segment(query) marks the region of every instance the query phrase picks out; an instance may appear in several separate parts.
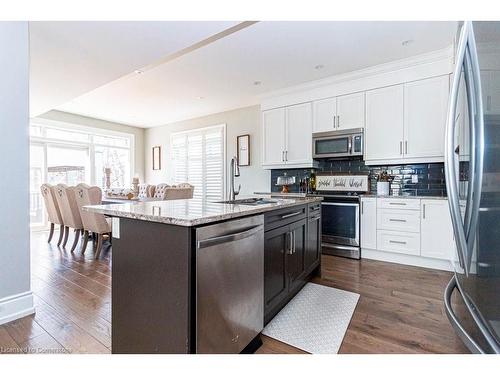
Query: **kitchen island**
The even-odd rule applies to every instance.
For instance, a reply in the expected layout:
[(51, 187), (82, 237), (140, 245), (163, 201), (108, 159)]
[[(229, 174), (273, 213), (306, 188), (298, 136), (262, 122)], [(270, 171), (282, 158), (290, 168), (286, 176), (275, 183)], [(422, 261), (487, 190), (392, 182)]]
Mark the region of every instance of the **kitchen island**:
[(263, 328), (305, 284), (312, 274), (320, 272), (321, 197), (251, 200), (236, 203), (206, 202), (196, 199), (117, 204), (85, 207), (90, 211), (104, 214), (113, 218), (112, 314), (112, 353), (236, 353), (252, 350)]

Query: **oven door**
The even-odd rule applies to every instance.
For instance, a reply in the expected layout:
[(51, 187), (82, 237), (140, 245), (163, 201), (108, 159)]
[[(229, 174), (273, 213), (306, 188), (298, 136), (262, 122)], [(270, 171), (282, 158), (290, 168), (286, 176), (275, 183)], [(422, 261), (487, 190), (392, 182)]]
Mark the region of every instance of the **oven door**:
[(328, 202), (323, 201), (321, 205), (322, 213), (322, 242), (347, 246), (358, 247), (360, 246), (359, 235), (359, 202)]
[(350, 156), (352, 149), (352, 140), (351, 135), (344, 135), (342, 136), (335, 136), (319, 137), (313, 138), (313, 158), (320, 158), (341, 157)]

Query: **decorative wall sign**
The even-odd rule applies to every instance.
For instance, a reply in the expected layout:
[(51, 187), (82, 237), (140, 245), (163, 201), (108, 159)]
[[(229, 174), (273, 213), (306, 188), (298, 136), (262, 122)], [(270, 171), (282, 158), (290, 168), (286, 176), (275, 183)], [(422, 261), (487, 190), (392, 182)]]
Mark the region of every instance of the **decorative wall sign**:
[(343, 191), (362, 192), (366, 192), (369, 190), (368, 179), (368, 175), (317, 175), (316, 178), (316, 190), (321, 191)]
[(237, 151), (238, 165), (241, 166), (249, 166), (250, 164), (250, 136), (251, 135), (247, 134), (245, 135), (241, 135), (237, 137)]
[(153, 166), (153, 170), (160, 170), (161, 168), (161, 146), (156, 146), (152, 148)]

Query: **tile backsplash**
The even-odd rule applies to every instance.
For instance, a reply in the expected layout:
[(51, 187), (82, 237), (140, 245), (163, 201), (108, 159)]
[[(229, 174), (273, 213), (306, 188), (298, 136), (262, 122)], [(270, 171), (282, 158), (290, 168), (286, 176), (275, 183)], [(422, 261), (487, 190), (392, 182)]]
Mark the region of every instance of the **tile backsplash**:
[[(441, 196), (446, 196), (446, 190), (444, 168), (444, 163), (401, 164), (395, 165), (371, 166), (367, 166), (362, 159), (337, 160), (321, 159), (318, 168), (314, 169), (315, 173), (335, 173), (358, 174), (369, 174), (370, 186), (370, 192), (376, 193), (376, 179), (379, 172), (385, 171), (394, 178), (390, 186), (392, 195), (398, 195)], [(311, 175), (311, 169), (280, 169), (271, 171), (271, 191), (276, 192), (280, 191), (281, 187), (276, 186), (276, 179), (285, 173), (289, 176), (296, 176), (296, 184), (289, 187), (290, 192), (298, 192), (300, 179)], [(416, 176), (417, 182), (412, 182), (412, 176)]]

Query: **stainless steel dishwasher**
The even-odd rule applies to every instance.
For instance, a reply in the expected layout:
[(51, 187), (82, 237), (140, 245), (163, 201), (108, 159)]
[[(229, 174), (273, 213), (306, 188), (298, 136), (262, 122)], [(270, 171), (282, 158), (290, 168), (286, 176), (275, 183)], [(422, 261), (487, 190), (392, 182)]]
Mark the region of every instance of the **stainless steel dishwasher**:
[(258, 215), (203, 227), (196, 230), (196, 302), (196, 353), (239, 353), (263, 330), (264, 270), (264, 215)]

